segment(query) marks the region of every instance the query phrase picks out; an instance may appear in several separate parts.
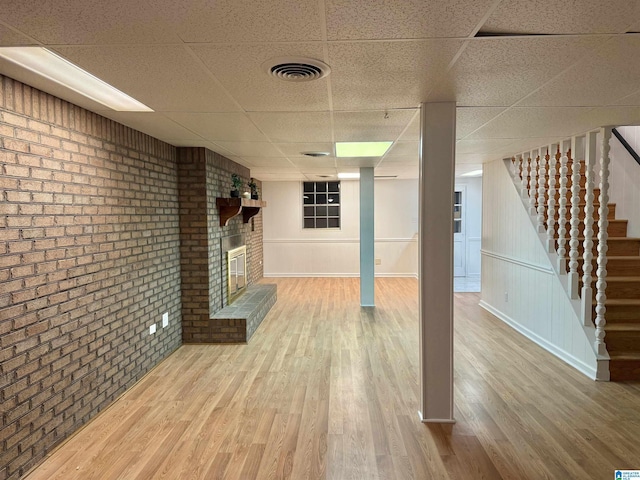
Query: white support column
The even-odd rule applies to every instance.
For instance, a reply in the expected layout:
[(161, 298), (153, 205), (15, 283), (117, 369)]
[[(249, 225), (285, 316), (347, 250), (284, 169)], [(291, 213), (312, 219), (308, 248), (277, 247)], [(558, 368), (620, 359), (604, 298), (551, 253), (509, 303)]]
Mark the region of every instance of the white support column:
[(419, 262), (420, 294), (420, 415), (423, 422), (454, 423), (453, 408), (453, 202), (455, 163), (455, 145), (456, 107), (454, 102), (422, 103), (421, 109), (420, 192)]
[(583, 273), (582, 280), (583, 284), (581, 293), (582, 313), (583, 324), (591, 327), (593, 319), (592, 274), (593, 248), (594, 198), (594, 169), (596, 161), (596, 142), (597, 132), (589, 132), (586, 137), (585, 152), (585, 173), (586, 177), (585, 188), (585, 203), (583, 257)]
[(374, 170), (371, 166), (364, 168), (360, 168), (360, 296), (361, 306), (366, 307), (370, 307), (375, 306), (374, 295), (374, 291), (375, 287), (374, 282), (375, 269), (374, 246)]

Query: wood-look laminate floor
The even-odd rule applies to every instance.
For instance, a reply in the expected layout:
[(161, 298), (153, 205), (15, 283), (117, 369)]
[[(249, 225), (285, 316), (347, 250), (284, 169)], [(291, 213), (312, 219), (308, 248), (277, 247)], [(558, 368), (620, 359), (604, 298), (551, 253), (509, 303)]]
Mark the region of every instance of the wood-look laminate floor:
[(455, 294), (455, 326), (456, 424), (452, 426), (426, 426), (418, 421), (418, 358), (417, 281), (413, 279), (377, 279), (377, 309), (360, 309), (358, 279), (328, 279), (268, 279), (278, 284), (278, 301), (248, 345), (212, 346), (183, 346), (34, 470), (27, 480), (160, 479), (354, 479), (611, 479), (615, 468), (640, 468), (640, 384), (595, 383), (545, 352), (477, 306), (479, 294)]

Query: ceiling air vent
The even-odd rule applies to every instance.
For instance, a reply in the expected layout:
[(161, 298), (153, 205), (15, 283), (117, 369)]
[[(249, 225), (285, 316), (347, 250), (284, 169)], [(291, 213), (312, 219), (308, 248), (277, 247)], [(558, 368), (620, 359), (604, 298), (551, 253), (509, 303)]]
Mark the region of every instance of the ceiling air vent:
[(282, 80), (296, 82), (301, 82), (310, 81), (322, 78), (328, 75), (331, 70), (329, 66), (318, 60), (300, 57), (279, 57), (268, 61), (263, 64), (263, 69), (270, 75)]
[(330, 152), (318, 151), (309, 151), (305, 152), (301, 152), (301, 154), (310, 157), (319, 158), (317, 157), (322, 157), (330, 155)]

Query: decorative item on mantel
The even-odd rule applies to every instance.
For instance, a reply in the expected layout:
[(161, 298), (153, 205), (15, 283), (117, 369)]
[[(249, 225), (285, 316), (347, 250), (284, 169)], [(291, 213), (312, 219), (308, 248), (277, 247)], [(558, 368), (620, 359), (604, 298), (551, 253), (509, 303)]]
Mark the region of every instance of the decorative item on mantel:
[(259, 200), (259, 196), (258, 187), (253, 178), (251, 178), (247, 185), (250, 188), (251, 192), (251, 199), (255, 200)]
[(230, 196), (233, 198), (239, 198), (240, 196), (240, 188), (242, 187), (243, 183), (243, 182), (240, 176), (235, 173), (231, 175), (231, 181), (232, 189), (230, 192)]

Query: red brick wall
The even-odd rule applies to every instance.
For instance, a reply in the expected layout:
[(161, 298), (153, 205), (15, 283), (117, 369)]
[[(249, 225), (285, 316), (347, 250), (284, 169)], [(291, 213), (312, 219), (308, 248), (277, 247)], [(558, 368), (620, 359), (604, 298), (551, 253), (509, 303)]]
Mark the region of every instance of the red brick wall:
[[(0, 436), (0, 479), (15, 479), (106, 406), (181, 344), (178, 190), (176, 148), (15, 81), (0, 76), (0, 355), (0, 402), (2, 409)], [(159, 323), (164, 312), (169, 312), (170, 326), (163, 330)], [(149, 326), (157, 321), (159, 331), (150, 337)]]
[(255, 216), (253, 231), (250, 223), (243, 224), (242, 214), (230, 219), (227, 226), (220, 226), (220, 218), (216, 203), (216, 197), (230, 197), (231, 176), (234, 172), (242, 177), (245, 187), (250, 178), (249, 169), (205, 148), (180, 147), (177, 151), (179, 173), (182, 286), (183, 338), (184, 343), (214, 343), (208, 321), (212, 315), (227, 305), (227, 277), (226, 256), (221, 247), (221, 238), (242, 234), (247, 246), (248, 278), (249, 283), (254, 283), (263, 277), (263, 243), (262, 212)]

